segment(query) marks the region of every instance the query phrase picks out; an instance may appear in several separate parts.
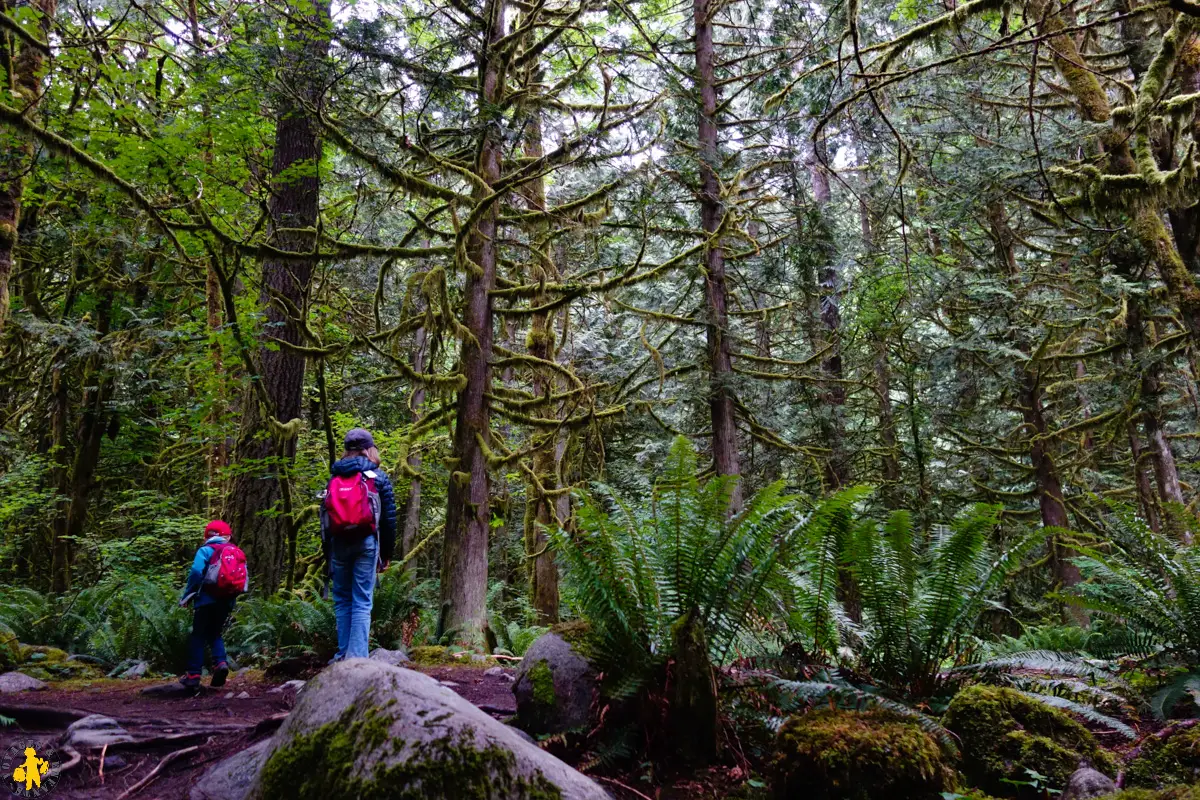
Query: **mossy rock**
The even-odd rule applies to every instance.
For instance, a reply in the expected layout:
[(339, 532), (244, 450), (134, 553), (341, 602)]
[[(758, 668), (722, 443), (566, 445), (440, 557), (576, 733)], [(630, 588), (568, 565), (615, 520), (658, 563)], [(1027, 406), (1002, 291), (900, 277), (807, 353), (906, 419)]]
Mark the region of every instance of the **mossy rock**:
[[(258, 800), (324, 800), (341, 797), (386, 800), (607, 800), (604, 790), (562, 762), (521, 738), (516, 731), (493, 719), (426, 675), (363, 658), (334, 664), (308, 684), (285, 723), (256, 758), (232, 759), (204, 776), (198, 785), (212, 787), (231, 786), (234, 771), (255, 773), (245, 795)], [(227, 793), (221, 800), (238, 800), (241, 791)], [(211, 791), (191, 794), (194, 799), (214, 796)]]
[(15, 633), (6, 625), (0, 623), (0, 672), (13, 669), (20, 665), (23, 661), (21, 647)]
[(1200, 800), (1200, 786), (1177, 786), (1161, 789), (1130, 789), (1107, 796), (1102, 800)]
[(1126, 768), (1126, 785), (1136, 788), (1151, 788), (1175, 785), (1188, 785), (1200, 783), (1200, 725), (1196, 725), (1177, 731), (1166, 737), (1152, 736), (1141, 745), (1137, 755)]
[(533, 735), (556, 734), (588, 728), (592, 721), (592, 709), (598, 688), (596, 674), (587, 658), (563, 635), (552, 629), (531, 644), (516, 671), (512, 688), (517, 708), (516, 723), (520, 728)]
[(781, 800), (804, 797), (808, 800), (932, 800), (956, 788), (956, 775), (939, 743), (912, 721), (883, 711), (859, 712), (822, 708), (789, 718), (778, 734), (771, 766), (774, 797)]
[(70, 660), (61, 662), (47, 662), (38, 664), (39, 668), (50, 674), (55, 681), (76, 680), (95, 680), (104, 678), (106, 673), (94, 665), (78, 661)]
[(21, 645), (21, 654), (23, 661), (39, 663), (43, 665), (46, 663), (52, 663), (65, 662), (69, 656), (67, 652), (61, 649), (47, 646), (35, 645)]
[(959, 693), (950, 704), (941, 722), (960, 739), (963, 753), (962, 771), (973, 786), (999, 797), (1042, 798), (1042, 791), (1006, 782), (1028, 780), (1028, 769), (1046, 777), (1054, 788), (1063, 788), (1082, 761), (1111, 777), (1116, 774), (1117, 764), (1112, 755), (1100, 747), (1088, 729), (1069, 715), (1012, 689), (973, 685)]
[(585, 620), (574, 620), (555, 624), (550, 627), (550, 631), (564, 640), (575, 650), (586, 658), (590, 659), (594, 646), (591, 624)]
[(409, 657), (415, 665), (427, 667), (456, 665), (460, 662), (452, 656), (448, 648), (441, 646), (421, 646), (412, 648), (409, 652)]

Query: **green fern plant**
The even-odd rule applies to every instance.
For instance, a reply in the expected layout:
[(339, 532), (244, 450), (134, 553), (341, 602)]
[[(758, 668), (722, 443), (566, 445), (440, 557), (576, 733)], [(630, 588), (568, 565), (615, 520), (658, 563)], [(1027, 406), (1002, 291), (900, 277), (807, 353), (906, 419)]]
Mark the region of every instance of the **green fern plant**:
[(999, 522), (1000, 506), (976, 505), (949, 524), (935, 527), (927, 544), (914, 529), (909, 512), (894, 511), (882, 525), (870, 519), (859, 524), (848, 541), (847, 559), (855, 577), (863, 611), (861, 666), (874, 682), (905, 698), (926, 699), (944, 695), (951, 684), (963, 681), (962, 669), (977, 662), (979, 641), (975, 634), (982, 612), (994, 607), (994, 593), (1003, 581), (1042, 539), (1042, 531), (1028, 532), (1003, 553), (993, 554), (988, 536)]
[(1162, 719), (1170, 714), (1176, 703), (1200, 688), (1200, 544), (1180, 541), (1152, 529), (1129, 508), (1114, 506), (1106, 517), (1104, 531), (1105, 547), (1086, 547), (1075, 561), (1086, 580), (1073, 588), (1068, 598), (1094, 614), (1118, 624), (1118, 628), (1104, 636), (1109, 649), (1121, 649), (1127, 654), (1156, 659), (1180, 669), (1180, 674), (1154, 696), (1150, 708)]
[[(602, 484), (581, 498), (574, 533), (549, 532), (577, 611), (591, 624), (594, 661), (605, 678), (605, 696), (616, 701), (650, 695), (661, 697), (669, 721), (675, 707), (665, 687), (677, 692), (685, 673), (699, 684), (712, 685), (711, 666), (726, 663), (749, 648), (764, 649), (779, 627), (772, 622), (788, 615), (796, 598), (806, 596), (793, 579), (801, 565), (802, 551), (812, 520), (825, 517), (822, 509), (802, 516), (793, 498), (784, 495), (780, 484), (769, 486), (748, 499), (740, 513), (729, 513), (734, 479), (722, 477), (699, 481), (695, 450), (681, 437), (671, 447), (664, 471), (646, 504), (630, 504)], [(699, 695), (711, 692), (701, 685)]]
[(239, 658), (257, 660), (313, 654), (322, 659), (330, 658), (337, 649), (336, 622), (331, 601), (318, 598), (310, 599), (278, 594), (264, 597), (251, 597), (239, 603), (226, 638), (227, 648)]

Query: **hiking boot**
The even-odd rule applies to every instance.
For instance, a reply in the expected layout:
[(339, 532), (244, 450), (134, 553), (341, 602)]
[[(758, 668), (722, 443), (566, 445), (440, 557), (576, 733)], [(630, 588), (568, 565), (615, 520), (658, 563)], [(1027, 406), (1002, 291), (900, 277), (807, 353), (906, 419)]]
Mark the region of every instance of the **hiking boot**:
[(188, 673), (180, 679), (180, 684), (186, 688), (192, 689), (200, 687), (201, 675), (198, 673)]
[(213, 688), (218, 688), (224, 686), (229, 672), (229, 668), (226, 661), (221, 661), (215, 667), (212, 674), (210, 685)]

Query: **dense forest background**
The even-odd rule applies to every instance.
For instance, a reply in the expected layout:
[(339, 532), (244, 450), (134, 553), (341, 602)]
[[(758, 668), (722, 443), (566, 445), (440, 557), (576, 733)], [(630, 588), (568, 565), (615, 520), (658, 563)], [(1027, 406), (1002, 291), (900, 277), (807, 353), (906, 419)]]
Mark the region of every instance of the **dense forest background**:
[(1195, 170), (1200, 59), (1192, 2), (794, 2), (790, 0), (547, 2), (78, 2), (34, 0), (0, 9), (0, 122), (0, 575), (5, 583), (59, 596), (136, 577), (172, 584), (210, 517), (229, 519), (249, 557), (256, 594), (315, 598), (322, 569), (314, 504), (348, 427), (371, 428), (404, 508), (396, 570), (422, 594), (422, 637), (485, 644), (499, 623), (549, 624), (578, 610), (550, 534), (574, 529), (579, 491), (600, 480), (627, 498), (647, 497), (678, 435), (696, 445), (701, 473), (737, 476), (729, 508), (775, 482), (810, 501), (864, 483), (860, 509), (911, 509), (918, 531), (980, 502), (1002, 504), (999, 546), (1043, 527), (1048, 535), (1010, 581), (995, 632), (1019, 633), (1022, 620), (1087, 619), (1053, 592), (1080, 582), (1073, 549), (1117, 507), (1132, 509), (1151, 529), (1188, 540), (1197, 497), (1200, 222)]

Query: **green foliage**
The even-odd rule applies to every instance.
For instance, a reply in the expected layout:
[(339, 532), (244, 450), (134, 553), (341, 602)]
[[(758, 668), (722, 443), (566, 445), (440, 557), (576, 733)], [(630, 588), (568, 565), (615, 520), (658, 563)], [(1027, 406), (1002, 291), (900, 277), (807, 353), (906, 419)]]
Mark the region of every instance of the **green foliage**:
[(847, 544), (846, 558), (856, 578), (863, 611), (861, 665), (874, 681), (907, 698), (931, 698), (943, 693), (947, 685), (963, 680), (954, 668), (972, 664), (978, 650), (977, 628), (983, 612), (993, 607), (995, 593), (1003, 581), (1041, 540), (1040, 532), (1029, 532), (999, 555), (993, 554), (988, 538), (999, 522), (1000, 507), (979, 505), (963, 513), (948, 526), (936, 526), (927, 545), (914, 530), (910, 513), (894, 512), (883, 525), (867, 520), (857, 526)]
[(275, 595), (266, 597), (252, 597), (240, 602), (227, 638), (227, 648), (240, 657), (267, 659), (313, 654), (322, 659), (332, 658), (337, 648), (337, 631), (332, 602), (328, 600)]
[[(1106, 637), (1125, 651), (1164, 658), (1191, 671), (1200, 670), (1200, 545), (1180, 543), (1163, 533), (1157, 533), (1127, 509), (1117, 508), (1107, 518), (1104, 533), (1107, 547), (1092, 547), (1076, 561), (1087, 581), (1073, 588), (1071, 599), (1099, 616), (1108, 618), (1121, 627)], [(1166, 686), (1153, 700), (1152, 707), (1157, 715), (1164, 718), (1191, 687), (1192, 678), (1186, 674)]]
[(728, 512), (732, 480), (718, 477), (702, 483), (697, 479), (695, 450), (681, 437), (672, 446), (665, 469), (647, 507), (632, 507), (602, 486), (581, 500), (575, 533), (551, 532), (552, 541), (563, 565), (581, 616), (591, 623), (599, 669), (606, 675), (607, 689), (617, 696), (629, 696), (640, 690), (672, 653), (671, 625), (691, 611), (702, 628), (713, 662), (722, 663), (736, 644), (757, 637), (751, 622), (756, 614), (776, 614), (790, 589), (788, 573), (807, 528), (777, 484), (748, 498), (744, 510), (732, 517)]
[(1126, 770), (1126, 785), (1139, 788), (1155, 788), (1174, 785), (1200, 785), (1200, 726), (1186, 724), (1166, 729), (1148, 737), (1140, 746)]

